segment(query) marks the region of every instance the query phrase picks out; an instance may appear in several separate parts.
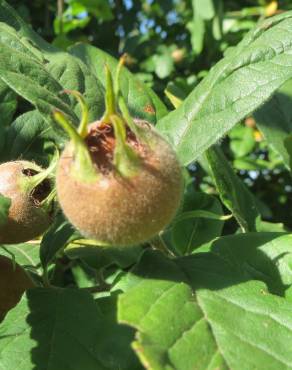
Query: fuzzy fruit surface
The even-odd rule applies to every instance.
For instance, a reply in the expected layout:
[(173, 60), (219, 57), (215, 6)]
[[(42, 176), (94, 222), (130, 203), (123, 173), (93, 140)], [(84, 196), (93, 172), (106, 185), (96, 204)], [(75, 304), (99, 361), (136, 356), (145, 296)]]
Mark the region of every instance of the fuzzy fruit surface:
[(28, 241), (44, 233), (51, 223), (51, 218), (48, 211), (42, 208), (40, 203), (48, 194), (50, 190), (50, 186), (47, 179), (31, 191), (25, 190), (27, 182), (30, 180), (30, 177), (40, 172), (42, 169), (35, 164), (27, 161), (15, 161), (13, 162), (7, 162), (0, 165), (0, 194), (11, 199), (11, 204), (6, 224), (0, 227), (0, 243), (5, 244), (19, 243)]
[(17, 264), (15, 266), (10, 259), (4, 256), (0, 256), (0, 321), (2, 320), (6, 313), (18, 303), (24, 291), (35, 286), (34, 284), (23, 268)]
[(129, 177), (123, 177), (116, 172), (113, 165), (113, 155), (115, 140), (111, 127), (100, 128), (102, 124), (98, 121), (90, 125), (90, 131), (85, 140), (93, 162), (101, 176), (94, 182), (82, 182), (72, 174), (72, 167), (74, 163), (74, 149), (72, 143), (68, 144), (63, 152), (58, 165), (56, 182), (58, 199), (65, 214), (71, 223), (85, 236), (96, 240), (106, 245), (127, 246), (145, 242), (159, 233), (173, 218), (180, 203), (183, 189), (181, 169), (175, 153), (168, 143), (150, 126), (140, 121), (135, 121), (143, 131), (147, 144), (136, 139), (132, 132), (127, 132), (127, 142), (141, 158), (141, 164), (136, 174)]

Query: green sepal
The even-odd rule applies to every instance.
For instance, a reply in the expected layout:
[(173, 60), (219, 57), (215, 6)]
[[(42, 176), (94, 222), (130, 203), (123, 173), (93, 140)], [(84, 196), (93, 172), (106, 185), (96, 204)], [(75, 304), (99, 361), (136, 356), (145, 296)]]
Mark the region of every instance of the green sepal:
[(138, 139), (143, 138), (143, 132), (138, 125), (136, 125), (133, 119), (130, 114), (124, 98), (121, 93), (120, 93), (118, 97), (118, 101), (119, 107), (121, 111), (123, 117), (127, 123), (127, 125), (130, 129), (135, 135)]
[(122, 118), (117, 115), (113, 115), (110, 117), (113, 125), (115, 134), (116, 142), (114, 153), (114, 158), (113, 162), (115, 167), (119, 174), (125, 177), (131, 177), (137, 174), (141, 166), (141, 159), (139, 155), (127, 144), (126, 139), (126, 125)]
[(101, 120), (104, 123), (110, 123), (111, 121), (110, 117), (113, 115), (117, 114), (116, 99), (115, 93), (114, 91), (113, 80), (111, 72), (108, 65), (106, 63), (105, 65), (106, 80), (105, 99), (105, 105), (106, 109), (104, 114)]
[(78, 101), (81, 107), (81, 118), (80, 123), (78, 128), (78, 132), (81, 137), (84, 138), (88, 135), (88, 122), (89, 124), (88, 116), (89, 114), (87, 105), (84, 98), (81, 93), (75, 90), (72, 90), (66, 89), (61, 92), (64, 93), (69, 94), (74, 96)]
[(30, 163), (27, 167), (27, 169), (32, 169), (39, 173), (31, 176), (28, 176), (24, 175), (19, 181), (19, 185), (21, 190), (26, 193), (30, 193), (40, 184), (47, 178), (53, 177), (52, 176), (52, 174), (56, 167), (59, 157), (57, 150), (52, 160), (50, 165), (47, 169), (43, 170), (37, 165), (33, 163)]
[(56, 197), (56, 188), (54, 187), (47, 197), (41, 202), (41, 207), (48, 213), (52, 211), (53, 209), (52, 205)]
[(143, 130), (141, 130), (139, 126), (135, 124), (135, 123), (129, 112), (126, 102), (121, 92), (120, 85), (120, 77), (122, 68), (124, 65), (126, 58), (126, 54), (124, 54), (120, 59), (117, 69), (115, 79), (115, 95), (117, 100), (118, 106), (122, 114), (122, 116), (127, 123), (127, 125), (130, 129), (135, 135), (138, 139), (142, 139), (144, 135), (143, 134)]
[[(46, 179), (52, 180), (54, 176), (53, 174), (56, 168), (59, 158), (59, 153), (57, 150), (48, 168), (43, 170), (37, 165), (31, 162), (27, 167), (27, 169), (31, 169), (37, 171), (38, 173), (32, 176), (28, 176), (24, 175), (19, 179), (19, 184), (21, 191), (26, 193), (31, 194), (35, 188), (39, 185)], [(56, 195), (56, 190), (54, 186), (53, 188), (47, 197), (40, 203), (40, 207), (49, 212), (52, 208), (52, 203)]]
[(72, 174), (76, 179), (87, 182), (93, 182), (97, 180), (100, 175), (97, 169), (92, 162), (90, 154), (88, 149), (83, 139), (77, 131), (73, 124), (69, 121), (61, 111), (55, 110), (53, 114), (55, 121), (66, 131), (69, 136), (71, 140), (71, 144), (73, 147), (73, 152), (74, 158), (72, 168)]

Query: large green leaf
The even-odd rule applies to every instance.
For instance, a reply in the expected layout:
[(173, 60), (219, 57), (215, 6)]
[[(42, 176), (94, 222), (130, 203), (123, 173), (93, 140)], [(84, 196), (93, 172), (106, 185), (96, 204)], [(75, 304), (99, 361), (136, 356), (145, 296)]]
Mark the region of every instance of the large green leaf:
[[(0, 31), (2, 29), (0, 40), (3, 44), (10, 47), (13, 45), (15, 50), (18, 51), (39, 62), (46, 70), (54, 80), (58, 81), (60, 88), (54, 93), (58, 94), (62, 89), (72, 89), (77, 90), (83, 94), (89, 108), (89, 119), (94, 120), (100, 117), (104, 111), (103, 96), (103, 90), (101, 85), (98, 80), (94, 75), (79, 58), (76, 58), (69, 54), (61, 51), (53, 47), (40, 38), (32, 29), (28, 27), (12, 8), (3, 1), (0, 5), (0, 20), (7, 22), (10, 26), (0, 23)], [(17, 85), (15, 81), (11, 82), (11, 87), (35, 105), (35, 97), (33, 101), (25, 94), (22, 95), (18, 87), (26, 82), (20, 80)], [(43, 82), (48, 83), (47, 79), (38, 78), (36, 82), (43, 86)], [(34, 93), (41, 99), (43, 95), (39, 89)], [(71, 98), (72, 105), (74, 109), (77, 104), (76, 100)], [(13, 59), (18, 59), (19, 54), (14, 54)], [(78, 106), (76, 113), (81, 112)], [(39, 112), (43, 113), (42, 108)], [(65, 100), (68, 101), (68, 96)]]
[[(24, 36), (18, 34), (16, 30), (12, 27), (5, 23), (0, 22), (0, 42), (9, 46), (21, 52), (27, 54), (31, 58), (38, 60), (40, 62), (45, 62), (45, 58), (40, 51), (31, 41), (31, 40)], [(1, 20), (1, 15), (0, 18)]]
[(226, 57), (214, 66), (206, 77), (187, 98), (179, 108), (162, 119), (158, 124), (158, 128), (175, 146), (183, 164), (188, 164), (199, 157), (205, 150), (213, 144), (238, 122), (253, 111), (266, 100), (270, 97), (272, 93), (286, 81), (292, 77), (291, 35), (292, 25), (292, 12), (285, 13), (265, 20), (246, 36), (238, 46), (227, 53)]
[(72, 260), (76, 259), (80, 259), (93, 269), (99, 270), (112, 265), (120, 266), (122, 268), (127, 268), (137, 262), (141, 254), (142, 250), (142, 246), (135, 246), (127, 247), (126, 251), (124, 247), (110, 247), (94, 246), (86, 245), (86, 240), (75, 241), (74, 245), (71, 245), (65, 249), (65, 254)]
[(258, 369), (281, 370), (292, 368), (292, 355), (290, 345), (292, 338), (292, 318), (291, 303), (280, 297), (269, 293), (264, 283), (251, 280), (223, 258), (212, 253), (202, 253), (174, 260), (170, 260), (155, 252), (147, 251), (138, 266), (129, 273), (127, 281), (128, 290), (119, 299), (119, 320), (136, 328), (137, 332), (133, 347), (145, 367), (152, 370), (230, 369), (235, 370), (247, 370)]
[[(181, 255), (186, 255), (192, 253), (193, 250), (203, 244), (221, 235), (224, 223), (224, 221), (220, 220), (220, 216), (223, 216), (223, 211), (219, 200), (213, 196), (206, 194), (193, 191), (193, 183), (187, 189), (184, 199), (182, 211), (174, 221), (170, 233), (170, 238), (176, 252), (177, 252)], [(211, 212), (212, 215), (217, 215), (218, 219), (204, 218), (199, 215), (196, 215), (196, 212), (204, 211)], [(184, 215), (192, 214), (193, 210), (193, 216), (185, 218)]]
[(76, 117), (66, 102), (69, 99), (65, 96), (61, 97), (58, 95), (62, 89), (62, 86), (47, 71), (42, 64), (22, 53), (5, 45), (0, 43), (0, 51), (1, 55), (0, 66), (0, 78), (15, 91), (34, 105), (44, 116), (49, 122), (52, 121), (52, 113), (53, 109), (57, 108), (66, 113), (72, 119), (76, 121)]
[(264, 281), (271, 292), (284, 296), (287, 288), (292, 284), (292, 255), (291, 247), (292, 235), (278, 232), (271, 232), (271, 225), (268, 233), (251, 233), (225, 236), (217, 239), (206, 245), (196, 250), (195, 253), (210, 251), (224, 258), (224, 260), (250, 278)]
[(38, 268), (40, 264), (39, 251), (39, 244), (33, 243), (24, 243), (20, 244), (13, 244), (5, 245), (5, 249), (0, 248), (0, 254), (11, 258), (12, 256), (18, 264), (24, 267), (34, 271)]
[(17, 119), (11, 124), (7, 130), (5, 140), (5, 149), (1, 158), (5, 161), (13, 159), (23, 158), (36, 161), (42, 163), (46, 163), (47, 158), (46, 145), (49, 142), (61, 143), (65, 139), (56, 134), (51, 126), (36, 109), (25, 113), (17, 117)]
[[(23, 46), (28, 48), (33, 47), (30, 51), (36, 58), (42, 59), (45, 51), (48, 55), (53, 53), (58, 52), (58, 49), (47, 42), (38, 35), (18, 14), (5, 0), (0, 0), (0, 21), (8, 25), (16, 30), (22, 41)], [(16, 45), (20, 46), (19, 41)], [(14, 35), (9, 36), (14, 38)]]
[(0, 80), (0, 110), (1, 122), (1, 126), (5, 126), (9, 124), (11, 121), (16, 109), (17, 104), (16, 99), (16, 95), (4, 82)]
[(257, 220), (259, 220), (259, 214), (253, 196), (243, 182), (236, 175), (224, 155), (222, 150), (217, 145), (207, 150), (206, 155), (212, 176), (222, 201), (229, 210), (231, 211), (241, 227), (243, 231), (247, 232), (256, 230)]
[[(165, 115), (167, 111), (164, 105), (155, 93), (149, 88), (136, 78), (125, 68), (123, 68), (120, 78), (120, 85), (121, 91), (126, 99), (127, 103), (132, 114), (135, 118), (145, 119), (150, 122), (154, 123)], [(105, 78), (104, 67), (107, 63), (114, 75), (118, 64), (118, 61), (104, 51), (92, 46), (84, 44), (78, 44), (70, 48), (70, 53), (80, 58), (96, 75), (103, 86), (105, 86)]]
[[(53, 54), (50, 61), (44, 65), (40, 63), (20, 52), (12, 49), (4, 44), (0, 44), (0, 51), (4, 53), (5, 57), (1, 58), (0, 65), (0, 78), (15, 91), (33, 104), (50, 124), (61, 133), (64, 134), (52, 120), (52, 111), (57, 108), (65, 112), (74, 122), (78, 122), (73, 110), (77, 103), (74, 99), (72, 103), (73, 108), (70, 107), (68, 96), (61, 96), (60, 93), (64, 88), (77, 90), (83, 94), (89, 107), (89, 118), (93, 120), (99, 117), (102, 113), (104, 109), (102, 93), (98, 80), (94, 77), (83, 63), (69, 54), (61, 53)], [(81, 111), (79, 106), (76, 113)]]
[(95, 302), (88, 292), (75, 289), (47, 289), (37, 288), (28, 291), (16, 308), (9, 312), (0, 328), (0, 370), (26, 370), (30, 369), (43, 370), (71, 369), (76, 370), (84, 369), (89, 370), (108, 370), (112, 369), (137, 370), (139, 366), (131, 351), (129, 344), (133, 337), (132, 330), (116, 323), (115, 314), (115, 299), (105, 299)]
[[(104, 112), (104, 92), (101, 84), (97, 78), (89, 68), (79, 59), (67, 53), (62, 52), (58, 52), (48, 56), (45, 54), (49, 60), (49, 62), (46, 66), (47, 71), (59, 82), (63, 89), (77, 90), (82, 94), (87, 104), (89, 112), (89, 120), (93, 121), (101, 117)], [(77, 99), (71, 98), (72, 103), (71, 104), (74, 108), (75, 112), (80, 116), (81, 109), (76, 100)]]
[(58, 252), (67, 245), (70, 241), (79, 236), (79, 232), (78, 234), (73, 227), (64, 217), (62, 213), (59, 213), (56, 217), (52, 225), (44, 235), (41, 242), (40, 247), (40, 259), (43, 267), (46, 268), (53, 259)]
[(254, 114), (257, 125), (263, 134), (268, 143), (281, 157), (286, 167), (291, 170), (291, 158), (290, 160), (291, 153), (287, 147), (287, 141), (291, 140), (292, 128), (292, 80), (287, 81), (269, 101), (258, 110)]

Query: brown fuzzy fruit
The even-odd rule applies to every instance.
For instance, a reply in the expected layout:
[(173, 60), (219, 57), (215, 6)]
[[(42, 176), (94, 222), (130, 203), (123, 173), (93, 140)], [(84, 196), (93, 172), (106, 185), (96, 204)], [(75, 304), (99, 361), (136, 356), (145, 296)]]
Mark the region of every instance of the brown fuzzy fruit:
[(31, 279), (22, 267), (17, 264), (13, 264), (12, 260), (4, 256), (0, 256), (0, 321), (2, 320), (6, 313), (18, 303), (24, 291), (35, 286)]
[(137, 172), (130, 176), (123, 176), (117, 172), (114, 163), (114, 150), (117, 143), (112, 126), (98, 121), (91, 125), (85, 141), (98, 177), (95, 181), (82, 181), (73, 170), (75, 158), (75, 148), (72, 142), (67, 145), (59, 161), (56, 178), (58, 199), (65, 214), (69, 220), (84, 236), (92, 238), (105, 245), (127, 246), (144, 242), (156, 235), (171, 221), (176, 212), (181, 200), (183, 185), (181, 169), (175, 153), (169, 144), (147, 123), (135, 120), (136, 124), (142, 133), (143, 140), (137, 139), (134, 133), (127, 128), (126, 137), (126, 143), (138, 154), (141, 161)]
[(10, 199), (11, 203), (7, 221), (4, 225), (0, 226), (0, 244), (8, 244), (19, 243), (28, 241), (44, 233), (49, 226), (51, 221), (50, 213), (47, 208), (42, 207), (41, 202), (47, 197), (51, 190), (50, 182), (46, 179), (33, 188), (30, 185), (34, 176), (40, 173), (43, 170), (35, 164), (27, 161), (15, 161), (13, 162), (7, 162), (0, 165), (0, 194)]

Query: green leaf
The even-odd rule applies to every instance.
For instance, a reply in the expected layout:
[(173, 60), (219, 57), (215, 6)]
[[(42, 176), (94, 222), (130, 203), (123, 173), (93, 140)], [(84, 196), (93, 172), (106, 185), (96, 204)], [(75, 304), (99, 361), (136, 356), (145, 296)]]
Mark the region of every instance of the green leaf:
[(290, 344), (292, 337), (292, 322), (291, 303), (280, 297), (268, 293), (266, 287), (262, 282), (249, 280), (221, 258), (211, 253), (203, 253), (174, 260), (169, 260), (155, 252), (147, 251), (136, 268), (128, 274), (128, 290), (119, 297), (119, 321), (134, 326), (137, 331), (133, 347), (145, 367), (157, 370), (226, 369), (241, 370), (243, 365), (245, 370), (260, 369), (278, 370), (292, 368), (292, 359)]
[[(42, 51), (46, 50), (49, 54), (59, 50), (52, 46), (44, 40), (36, 33), (33, 30), (18, 14), (6, 1), (0, 0), (0, 21), (3, 22), (16, 30), (19, 36), (29, 44), (34, 47), (34, 52), (32, 52), (36, 57), (35, 49), (42, 50)], [(17, 43), (18, 47), (21, 44)], [(11, 37), (15, 37), (12, 34)]]
[[(5, 245), (5, 249), (0, 248), (0, 255), (6, 256), (10, 258), (13, 257), (17, 263), (23, 267), (27, 268), (34, 271), (38, 268), (40, 263), (39, 254), (39, 244), (31, 243), (23, 243), (19, 244), (12, 245), (14, 244)], [(0, 365), (1, 367), (1, 362)]]
[[(64, 88), (77, 90), (82, 93), (89, 107), (89, 119), (93, 121), (102, 115), (104, 108), (101, 86), (98, 81), (82, 62), (76, 58), (65, 53), (54, 53), (45, 66), (25, 55), (4, 45), (0, 45), (0, 49), (5, 55), (0, 62), (0, 76), (2, 80), (20, 95), (32, 103), (40, 112), (49, 124), (52, 124), (55, 130), (59, 132), (59, 137), (65, 137), (65, 133), (57, 126), (52, 118), (52, 111), (57, 108), (67, 114), (75, 123), (78, 122), (73, 110), (68, 103), (70, 102), (69, 96), (64, 95), (60, 96), (60, 93)], [(77, 107), (76, 114), (80, 113), (80, 108), (74, 99), (71, 105)]]
[(0, 194), (0, 226), (2, 226), (6, 224), (8, 215), (11, 202), (10, 198), (8, 198)]
[(257, 231), (260, 232), (284, 232), (288, 231), (283, 223), (276, 223), (265, 221), (261, 221), (257, 226)]
[(282, 232), (272, 232), (272, 226), (270, 223), (270, 229), (266, 232), (251, 233), (225, 236), (217, 239), (206, 245), (196, 250), (195, 253), (200, 253), (209, 251), (221, 257), (232, 266), (240, 271), (244, 275), (251, 279), (260, 280), (266, 283), (270, 292), (278, 295), (285, 296), (285, 291), (292, 283), (292, 262), (291, 245), (292, 235)]
[(130, 346), (131, 341), (133, 340), (134, 334), (133, 329), (128, 326), (118, 324), (117, 319), (117, 303), (118, 295), (114, 294), (113, 295), (103, 298), (95, 300), (96, 303), (102, 314), (102, 317), (99, 323), (99, 333), (101, 333), (98, 343), (98, 350), (107, 366), (108, 369), (117, 370), (115, 369), (124, 370), (142, 370), (142, 367)]
[(115, 300), (95, 302), (89, 293), (75, 289), (45, 289), (37, 288), (28, 291), (18, 306), (9, 312), (0, 329), (0, 369), (13, 370), (44, 369), (48, 370), (65, 369), (79, 370), (83, 368), (87, 370), (116, 370), (117, 368), (126, 370), (131, 369), (135, 370), (139, 368), (132, 354), (129, 344), (133, 337), (132, 330), (123, 326), (118, 325), (115, 320)]
[[(121, 72), (120, 81), (120, 88), (122, 93), (125, 98), (131, 113), (136, 118), (145, 119), (151, 123), (155, 123), (167, 113), (165, 106), (154, 92), (131, 74), (126, 68), (123, 68)], [(70, 48), (70, 53), (80, 58), (94, 73), (104, 87), (105, 87), (105, 80), (104, 65), (107, 64), (114, 75), (118, 64), (117, 60), (112, 57), (108, 54), (101, 50), (92, 46), (84, 44), (78, 44)]]
[[(28, 57), (40, 62), (47, 71), (61, 86), (56, 92), (58, 94), (63, 88), (77, 90), (82, 93), (89, 107), (89, 119), (93, 121), (100, 117), (104, 111), (103, 97), (103, 93), (101, 85), (97, 79), (80, 59), (76, 58), (69, 54), (61, 51), (55, 48), (42, 39), (29, 27), (24, 22), (11, 7), (3, 1), (0, 5), (0, 21), (5, 13), (4, 21), (9, 22), (9, 24), (17, 30), (17, 32), (12, 28), (6, 25), (3, 31), (4, 35), (8, 37), (3, 37), (3, 42), (6, 46), (11, 47), (10, 39), (13, 34), (13, 42), (16, 46), (16, 50), (26, 53)], [(71, 104), (76, 110), (76, 114), (80, 114), (80, 108), (75, 100), (72, 97)], [(40, 99), (43, 97), (40, 90), (35, 91)], [(41, 87), (46, 78), (39, 78)], [(63, 96), (66, 102), (70, 99), (66, 96)], [(27, 96), (23, 96), (34, 104)], [(17, 58), (17, 54), (13, 58)], [(74, 113), (71, 117), (74, 118)]]
[[(95, 120), (100, 118), (104, 112), (104, 98), (103, 96), (104, 92), (101, 84), (97, 78), (89, 68), (79, 59), (67, 53), (59, 52), (48, 56), (49, 62), (46, 66), (46, 68), (53, 78), (57, 80), (63, 89), (77, 90), (82, 94), (88, 107), (89, 115), (89, 121), (92, 122)], [(71, 104), (74, 108), (75, 113), (80, 117), (81, 115), (81, 109), (75, 98), (71, 97)]]
[(174, 65), (173, 60), (170, 54), (166, 53), (162, 54), (158, 54), (153, 57), (154, 58), (153, 60), (155, 64), (155, 72), (160, 79), (163, 79), (169, 76), (173, 70), (174, 69)]
[[(198, 158), (205, 150), (213, 144), (244, 117), (252, 112), (266, 100), (270, 97), (272, 93), (286, 81), (292, 77), (292, 64), (290, 32), (292, 25), (292, 12), (287, 12), (275, 17), (264, 20), (255, 29), (248, 33), (241, 43), (227, 54), (225, 58), (214, 66), (205, 79), (192, 92), (179, 108), (169, 114), (158, 123), (158, 128), (175, 146), (182, 163), (186, 165)], [(286, 47), (278, 48), (279, 42)]]
[(193, 20), (187, 24), (187, 27), (191, 35), (191, 42), (193, 51), (197, 54), (199, 54), (202, 52), (204, 44), (205, 29), (205, 25), (204, 21), (199, 15), (195, 14)]
[(17, 103), (16, 99), (16, 95), (4, 82), (0, 80), (0, 109), (1, 123), (1, 127), (6, 126), (10, 123), (12, 119), (16, 109)]
[(222, 201), (225, 205), (233, 214), (244, 232), (252, 231), (256, 231), (256, 224), (259, 216), (253, 196), (243, 182), (236, 175), (224, 155), (220, 147), (215, 146), (206, 151), (206, 158), (207, 158), (213, 180), (216, 186)]
[(223, 21), (225, 16), (223, 8), (223, 0), (215, 0), (216, 6), (215, 14), (212, 21), (212, 30), (213, 36), (215, 40), (221, 40), (223, 35)]
[(287, 81), (269, 101), (253, 114), (258, 127), (269, 144), (281, 157), (286, 167), (291, 170), (291, 153), (287, 147), (286, 142), (290, 137), (292, 133), (292, 109), (291, 105), (292, 101), (292, 80)]
[[(17, 31), (12, 27), (5, 23), (0, 23), (0, 42), (12, 48), (17, 50), (22, 53), (27, 54), (31, 58), (36, 60), (40, 62), (45, 62), (44, 57), (39, 49), (35, 47), (32, 41), (28, 38), (17, 33)], [(1, 7), (0, 10), (1, 12)], [(0, 18), (1, 20), (1, 15)]]
[(239, 125), (235, 127), (230, 131), (229, 136), (231, 140), (230, 147), (236, 158), (237, 157), (243, 157), (250, 153), (254, 148), (256, 143), (254, 137), (254, 132), (253, 128), (240, 125)]
[[(2, 56), (0, 62), (0, 78), (15, 91), (34, 105), (45, 118), (49, 122), (53, 122), (52, 117), (52, 111), (57, 108), (67, 114), (72, 120), (76, 122), (76, 117), (66, 102), (68, 98), (63, 96), (62, 100), (58, 95), (62, 89), (62, 87), (46, 70), (43, 65), (26, 55), (3, 44), (0, 44), (0, 52)], [(64, 135), (62, 129), (58, 130)]]
[(5, 149), (3, 155), (3, 159), (7, 161), (13, 159), (23, 158), (36, 161), (42, 163), (47, 161), (47, 154), (44, 150), (46, 147), (46, 143), (53, 142), (60, 145), (64, 142), (64, 138), (54, 132), (51, 126), (37, 110), (33, 111), (27, 112), (17, 117), (17, 118), (7, 129), (5, 141)]
[(265, 160), (260, 158), (238, 158), (233, 161), (233, 164), (234, 168), (241, 170), (245, 170), (249, 171), (250, 170), (259, 170), (272, 169), (276, 166), (270, 161)]
[(171, 241), (176, 251), (183, 255), (190, 254), (194, 249), (207, 242), (221, 235), (223, 227), (224, 221), (220, 219), (223, 215), (222, 207), (219, 201), (215, 197), (202, 193), (194, 192), (192, 185), (189, 186), (184, 199), (184, 203), (182, 211), (175, 219), (170, 234)]
[(194, 12), (199, 14), (199, 16), (203, 19), (208, 20), (212, 19), (215, 15), (215, 7), (214, 2), (217, 0), (193, 0), (193, 6)]
[(142, 250), (142, 246), (134, 246), (125, 248), (113, 247), (92, 246), (86, 245), (86, 240), (84, 245), (82, 245), (82, 240), (76, 240), (73, 246), (72, 243), (65, 251), (66, 255), (72, 260), (76, 259), (80, 259), (85, 262), (89, 266), (98, 270), (105, 267), (112, 265), (120, 266), (122, 268), (127, 268), (137, 262), (141, 254)]
[(63, 214), (59, 213), (55, 219), (52, 225), (44, 235), (41, 242), (40, 247), (40, 259), (43, 267), (46, 268), (54, 258), (58, 251), (65, 247), (69, 242), (79, 237), (79, 234), (75, 230), (72, 225), (68, 223), (68, 221), (64, 218)]

